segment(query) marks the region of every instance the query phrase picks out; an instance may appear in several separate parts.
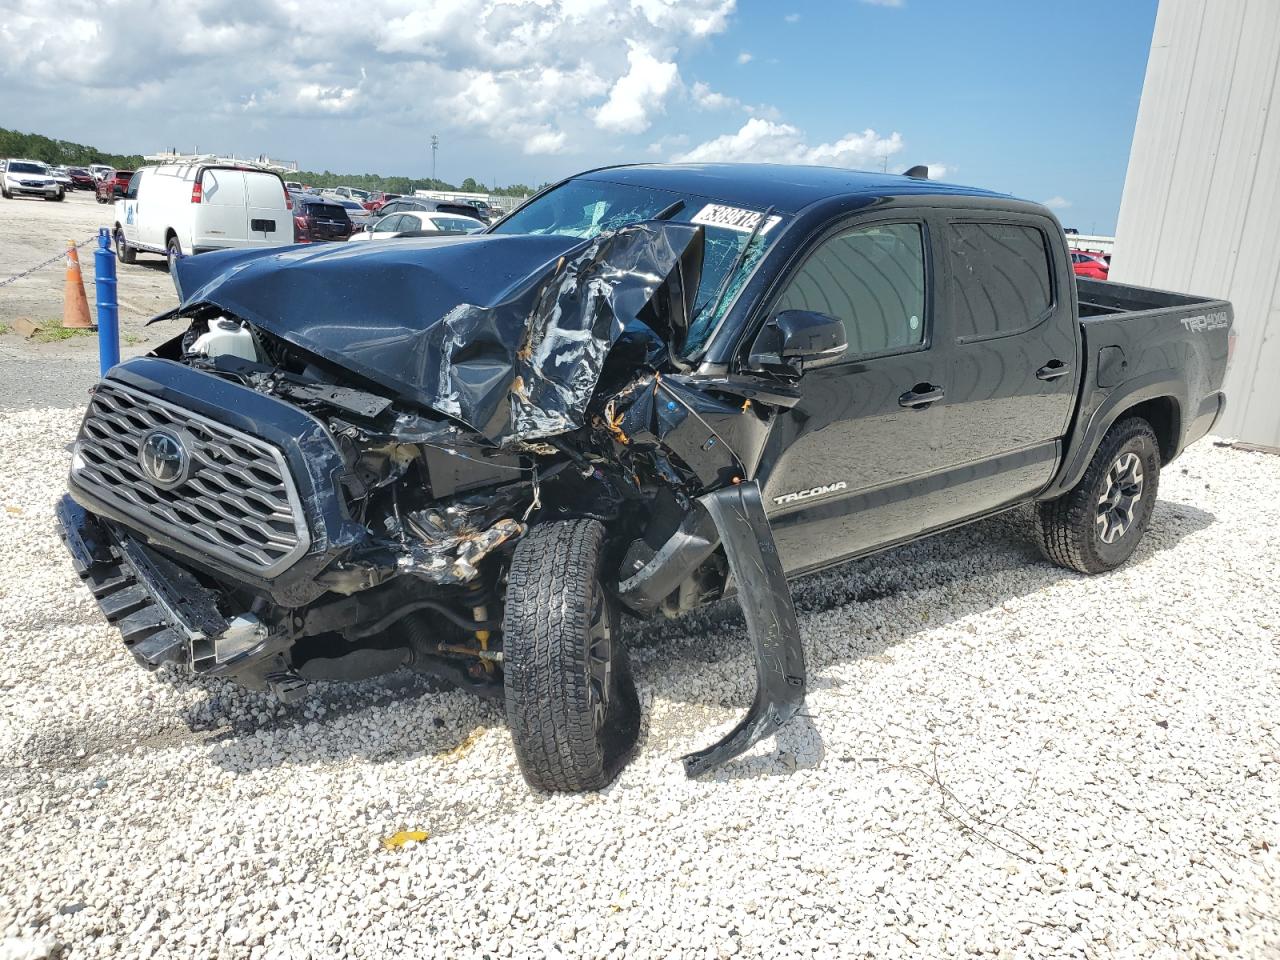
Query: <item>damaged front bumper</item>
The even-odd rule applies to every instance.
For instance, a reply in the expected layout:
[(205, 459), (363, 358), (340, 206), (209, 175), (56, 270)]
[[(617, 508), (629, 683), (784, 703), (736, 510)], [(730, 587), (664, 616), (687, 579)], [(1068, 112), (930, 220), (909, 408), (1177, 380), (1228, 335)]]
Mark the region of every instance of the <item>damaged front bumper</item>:
[[(226, 634), (230, 625), (218, 610), (215, 593), (202, 586), (191, 573), (81, 508), (67, 495), (56, 506), (60, 534), (71, 556), (75, 570), (88, 587), (106, 619), (120, 630), (125, 645), (141, 665), (152, 670), (168, 662), (188, 664), (201, 672), (217, 674), (234, 671), (234, 658), (219, 659), (214, 640)], [(239, 656), (248, 656), (254, 651), (244, 650)]]

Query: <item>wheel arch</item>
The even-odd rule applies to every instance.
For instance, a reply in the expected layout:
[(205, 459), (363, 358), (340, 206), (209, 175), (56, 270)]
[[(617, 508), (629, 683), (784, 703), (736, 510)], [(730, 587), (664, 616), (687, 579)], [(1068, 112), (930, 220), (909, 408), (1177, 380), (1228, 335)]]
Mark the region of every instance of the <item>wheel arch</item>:
[(1162, 465), (1167, 465), (1181, 450), (1185, 424), (1183, 413), (1185, 385), (1175, 371), (1167, 370), (1128, 382), (1123, 390), (1114, 391), (1100, 403), (1074, 437), (1069, 437), (1063, 456), (1063, 466), (1057, 478), (1037, 499), (1049, 499), (1060, 495), (1074, 486), (1084, 474), (1097, 449), (1112, 426), (1127, 416), (1140, 416), (1150, 423), (1159, 443)]
[(1127, 417), (1137, 416), (1147, 421), (1154, 431), (1158, 441), (1162, 466), (1168, 464), (1177, 453), (1178, 439), (1181, 435), (1182, 414), (1180, 404), (1175, 396), (1165, 395), (1140, 402), (1123, 410), (1115, 419), (1115, 423)]

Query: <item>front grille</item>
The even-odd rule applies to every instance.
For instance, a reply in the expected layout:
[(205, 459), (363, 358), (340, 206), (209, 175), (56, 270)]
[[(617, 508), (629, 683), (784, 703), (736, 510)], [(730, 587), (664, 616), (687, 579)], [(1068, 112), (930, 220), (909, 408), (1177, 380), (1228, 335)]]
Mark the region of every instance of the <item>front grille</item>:
[[(144, 393), (108, 380), (97, 387), (81, 430), (72, 472), (74, 482), (91, 496), (190, 548), (196, 554), (208, 554), (234, 567), (265, 578), (281, 573), (307, 550), (310, 541), (301, 505), (281, 452), (267, 443)], [(159, 428), (179, 438), (191, 463), (184, 481), (168, 489), (158, 486), (143, 472), (139, 454), (144, 438)]]

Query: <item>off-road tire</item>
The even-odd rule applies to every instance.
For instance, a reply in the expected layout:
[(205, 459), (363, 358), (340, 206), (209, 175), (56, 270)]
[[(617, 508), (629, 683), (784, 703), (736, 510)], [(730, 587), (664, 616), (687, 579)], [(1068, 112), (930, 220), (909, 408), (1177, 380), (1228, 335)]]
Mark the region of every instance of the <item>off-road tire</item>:
[[(1039, 546), (1044, 556), (1057, 565), (1088, 574), (1099, 574), (1116, 568), (1128, 560), (1138, 545), (1149, 522), (1157, 496), (1161, 458), (1158, 441), (1149, 423), (1139, 417), (1128, 417), (1113, 425), (1104, 438), (1080, 481), (1063, 496), (1037, 504)], [(1104, 543), (1098, 521), (1100, 498), (1106, 488), (1108, 474), (1130, 454), (1137, 455), (1142, 471), (1142, 490), (1133, 509), (1132, 522), (1112, 543)]]
[[(599, 578), (606, 531), (598, 520), (575, 519), (535, 525), (517, 545), (510, 564), (503, 624), (503, 663), (506, 714), (524, 779), (533, 787), (549, 791), (572, 792), (602, 789), (616, 776), (634, 748), (639, 732), (639, 704), (625, 651), (619, 640), (618, 609)], [(608, 618), (611, 652), (607, 700), (600, 723), (591, 691), (592, 624), (601, 622), (595, 613)]]
[(118, 228), (114, 234), (114, 240), (117, 258), (120, 263), (127, 264), (134, 264), (136, 261), (136, 249), (130, 246), (126, 240), (122, 229)]

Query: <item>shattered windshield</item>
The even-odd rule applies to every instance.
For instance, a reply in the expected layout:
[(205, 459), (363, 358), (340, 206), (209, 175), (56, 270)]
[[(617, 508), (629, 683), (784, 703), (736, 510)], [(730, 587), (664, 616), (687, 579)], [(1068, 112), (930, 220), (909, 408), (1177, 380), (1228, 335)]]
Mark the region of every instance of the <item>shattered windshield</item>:
[(734, 266), (762, 213), (715, 202), (707, 198), (648, 187), (586, 179), (569, 181), (534, 200), (499, 223), (491, 232), (499, 234), (524, 234), (569, 236), (585, 239), (657, 216), (678, 202), (684, 205), (667, 219), (677, 222), (694, 222), (705, 226), (705, 251), (700, 285), (684, 354), (691, 357), (699, 351), (778, 232), (781, 216), (772, 215), (759, 231), (736, 273), (729, 281), (717, 305), (717, 298), (729, 270)]

